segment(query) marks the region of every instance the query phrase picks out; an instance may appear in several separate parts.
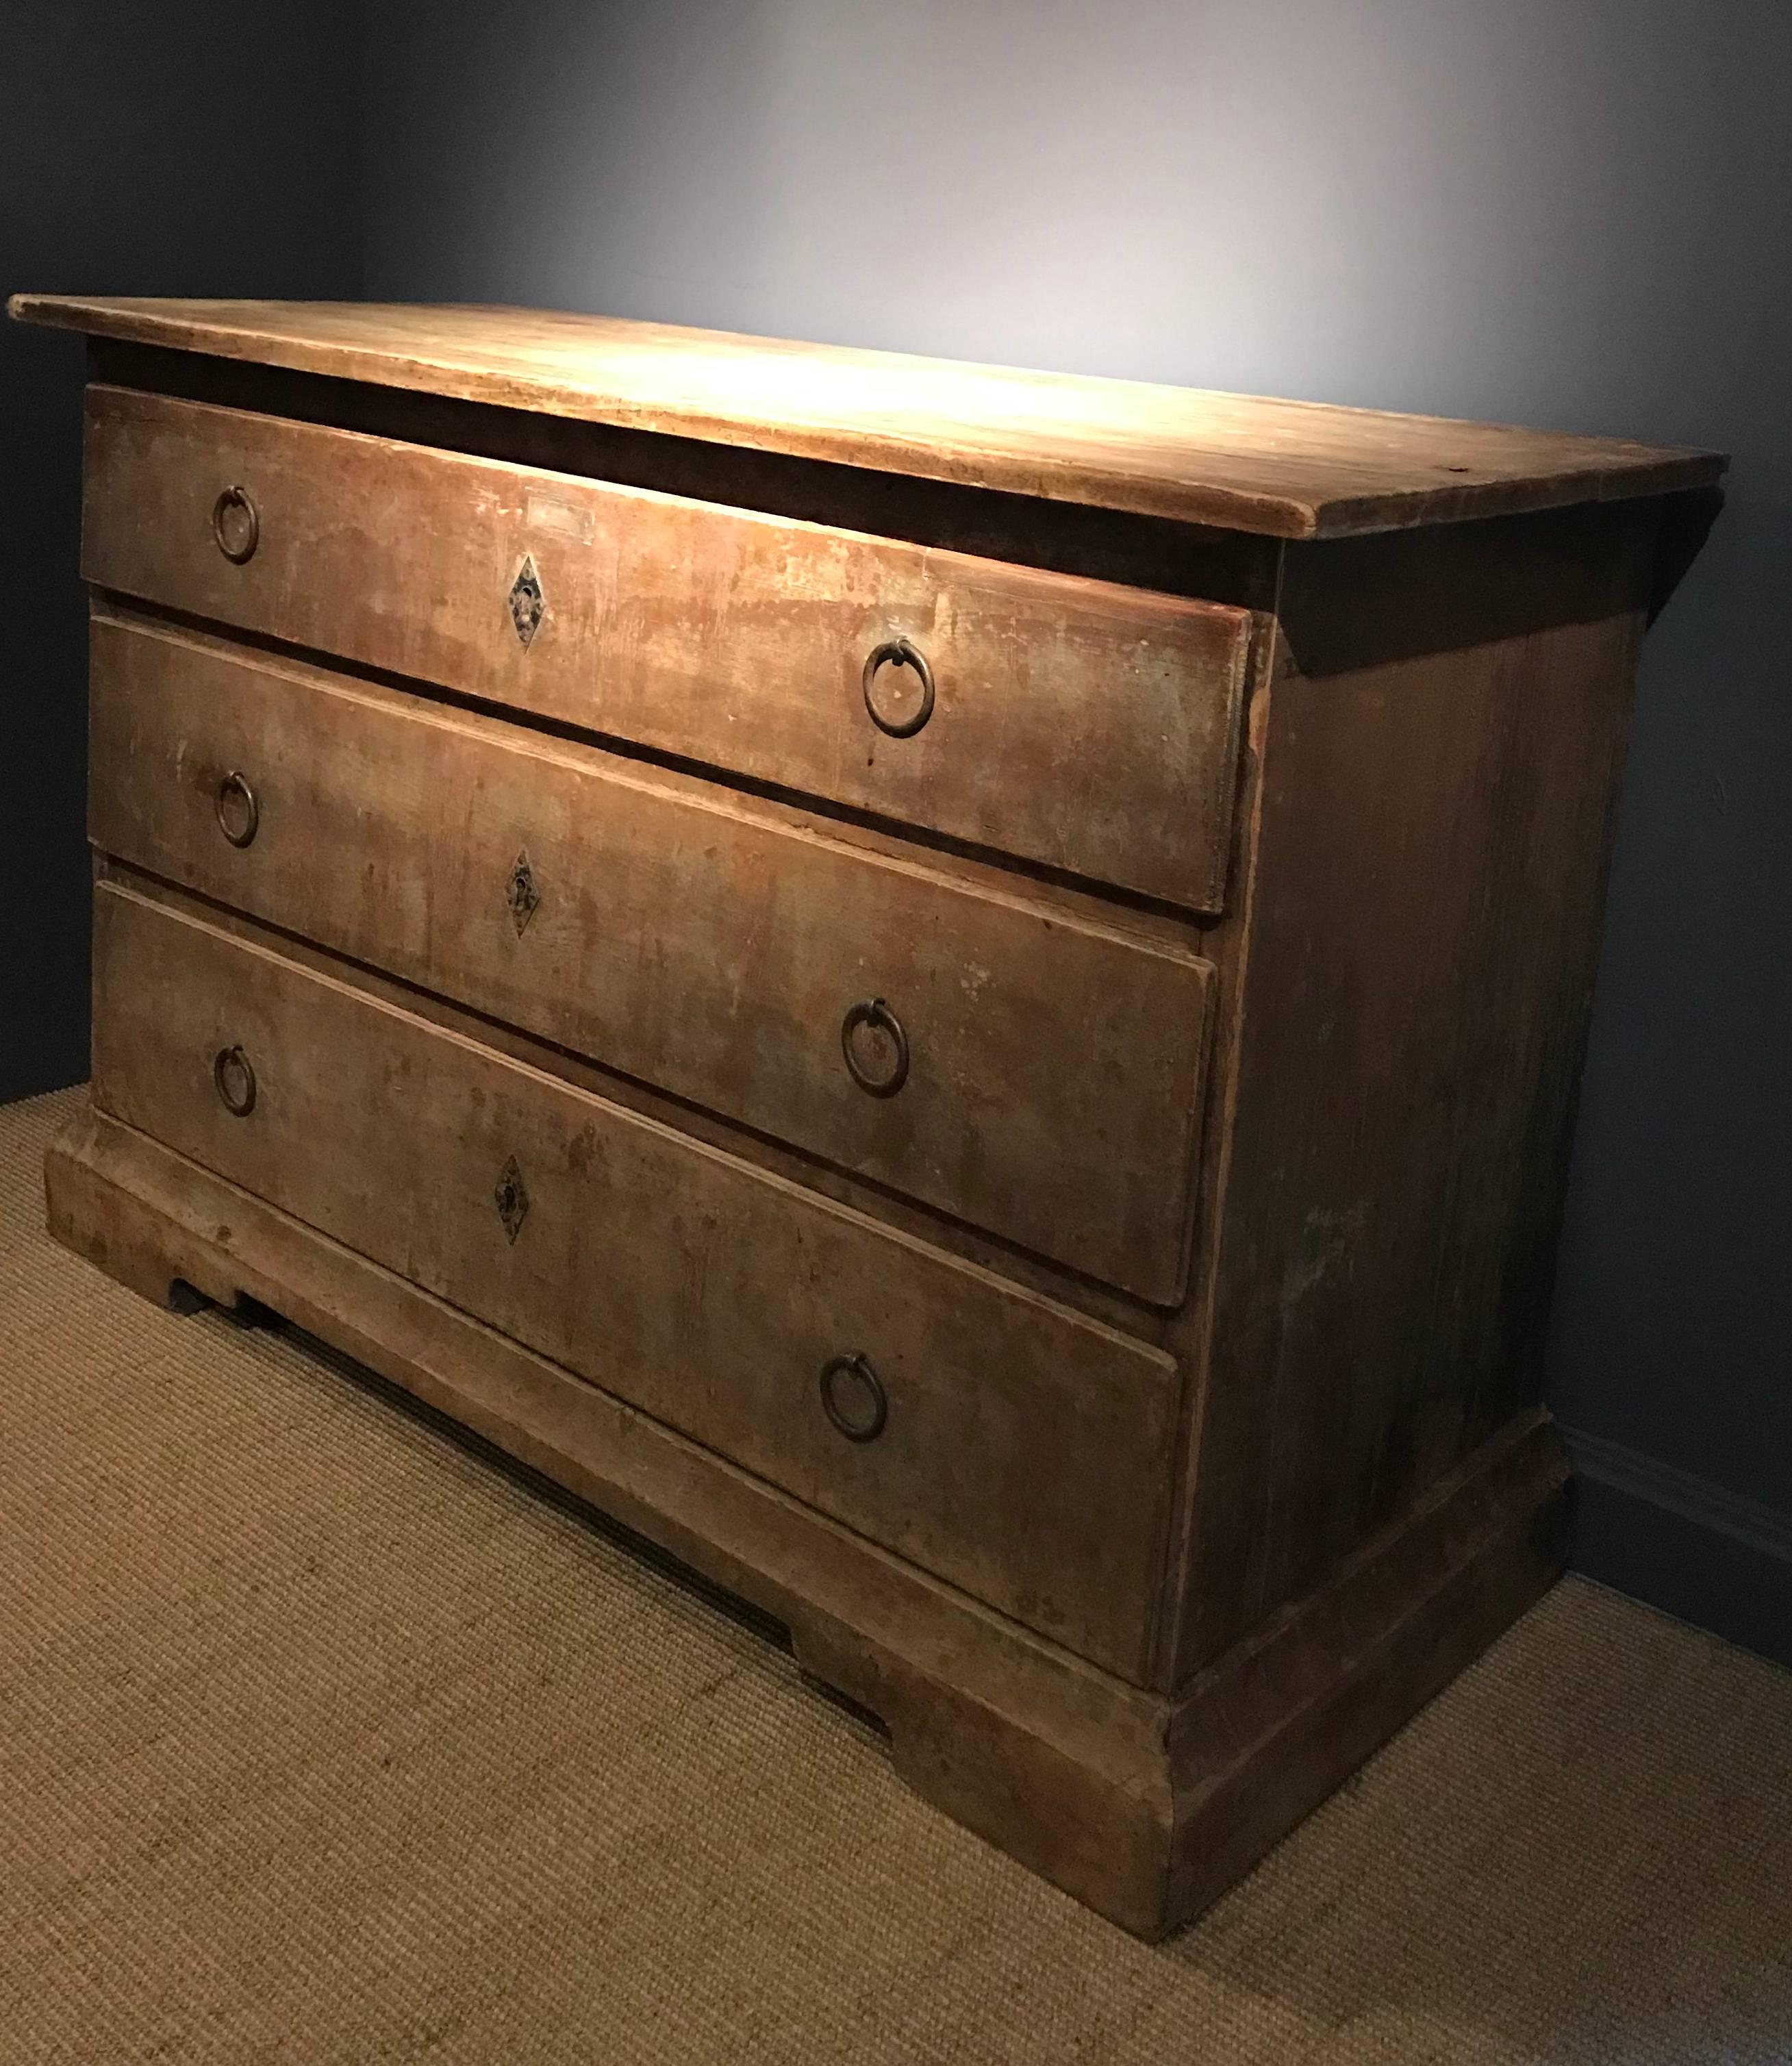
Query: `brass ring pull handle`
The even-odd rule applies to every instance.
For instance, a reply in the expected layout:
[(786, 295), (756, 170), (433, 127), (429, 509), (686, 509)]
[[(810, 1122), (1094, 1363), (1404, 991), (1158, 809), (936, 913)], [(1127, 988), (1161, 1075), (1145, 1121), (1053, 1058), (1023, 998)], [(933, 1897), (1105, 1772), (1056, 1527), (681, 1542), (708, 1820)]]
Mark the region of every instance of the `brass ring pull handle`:
[(241, 1044), (219, 1050), (213, 1061), (213, 1081), (219, 1099), (234, 1116), (246, 1116), (254, 1108), (257, 1095), (257, 1080), (253, 1068)]
[(258, 803), (253, 789), (241, 771), (232, 770), (219, 783), (216, 801), (217, 814), (221, 829), (229, 843), (238, 849), (249, 847), (257, 835), (259, 820)]
[[(881, 997), (853, 1003), (844, 1015), (841, 1027), (841, 1047), (845, 1064), (856, 1084), (870, 1095), (885, 1099), (894, 1096), (906, 1081), (910, 1067), (910, 1050), (906, 1034), (899, 1019)], [(873, 1071), (861, 1056), (855, 1044), (855, 1035), (867, 1027), (886, 1036), (890, 1048), (890, 1063), (881, 1073)]]
[[(888, 1419), (888, 1397), (875, 1370), (862, 1351), (832, 1357), (820, 1372), (820, 1391), (825, 1412), (835, 1428), (849, 1440), (861, 1444), (872, 1441), (883, 1431)], [(850, 1377), (852, 1383), (846, 1400), (843, 1401), (841, 1380)]]
[(222, 489), (213, 506), (211, 521), (215, 540), (224, 557), (239, 565), (251, 558), (257, 548), (259, 536), (259, 515), (247, 491), (238, 484)]
[[(935, 694), (934, 680), (929, 663), (918, 646), (904, 636), (876, 645), (866, 659), (862, 682), (865, 704), (874, 723), (890, 737), (902, 739), (915, 735), (927, 723), (934, 710)], [(874, 697), (874, 679), (886, 662), (911, 667), (920, 679), (921, 698), (918, 708), (908, 718), (898, 719), (882, 713)]]

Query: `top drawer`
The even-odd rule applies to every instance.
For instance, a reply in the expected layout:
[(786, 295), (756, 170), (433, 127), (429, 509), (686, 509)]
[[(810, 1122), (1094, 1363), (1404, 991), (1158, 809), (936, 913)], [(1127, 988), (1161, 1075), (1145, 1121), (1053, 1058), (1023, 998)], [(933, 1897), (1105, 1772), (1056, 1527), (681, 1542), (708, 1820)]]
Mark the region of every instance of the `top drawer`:
[[(1246, 612), (313, 425), (96, 385), (87, 398), (83, 574), (98, 585), (869, 811), (1203, 912), (1221, 909), (1249, 627)], [(898, 639), (926, 662), (933, 689), (906, 657), (866, 664)]]

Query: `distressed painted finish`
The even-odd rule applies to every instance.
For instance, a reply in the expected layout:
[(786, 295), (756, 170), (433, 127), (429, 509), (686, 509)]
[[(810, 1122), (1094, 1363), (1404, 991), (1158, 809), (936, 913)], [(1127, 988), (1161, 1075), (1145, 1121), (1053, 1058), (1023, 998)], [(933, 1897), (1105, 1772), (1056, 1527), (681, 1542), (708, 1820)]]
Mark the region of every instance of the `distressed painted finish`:
[(1541, 1352), (1598, 950), (1599, 911), (1659, 512), (1640, 504), (1571, 533), (1586, 560), (1527, 585), (1520, 547), (1464, 554), (1453, 569), (1428, 554), (1417, 572), (1454, 587), (1457, 622), (1484, 634), (1462, 650), (1408, 650), (1363, 618), (1390, 595), (1409, 627), (1423, 603), (1395, 582), (1365, 595), (1356, 568), (1304, 569), (1285, 594), (1280, 664), (1255, 711), (1256, 851), (1247, 962), (1234, 985), (1222, 1138), (1231, 1144), (1222, 1211), (1206, 1213), (1201, 1300), (1211, 1332), (1171, 1675), (1197, 1670), (1312, 1589), (1541, 1395)]
[[(116, 885), (102, 885), (96, 902), (95, 1096), (98, 1106), (940, 1575), (1125, 1675), (1139, 1671), (1160, 1575), (1175, 1375), (1170, 1358), (608, 1104)], [(866, 1355), (888, 1393), (888, 1425), (874, 1441), (847, 1440), (824, 1414), (817, 1380), (829, 1358)], [(213, 1058), (241, 1047), (256, 1076), (253, 1109), (239, 1119), (216, 1094)], [(513, 1159), (528, 1201), (513, 1238), (497, 1193)]]
[[(93, 831), (99, 851), (95, 1103), (49, 1160), (51, 1220), (61, 1239), (144, 1292), (268, 1304), (472, 1425), (786, 1620), (804, 1666), (885, 1718), (898, 1766), (929, 1797), (1133, 1930), (1158, 1935), (1207, 1903), (1551, 1582), (1563, 1558), (1565, 1461), (1539, 1401), (1537, 1347), (1563, 1190), (1623, 736), (1640, 637), (1709, 523), (1721, 458), (1548, 435), (1031, 376), (514, 312), (31, 301), (24, 313), (96, 333), (87, 563), (96, 597)], [(835, 1034), (845, 990), (907, 1003), (912, 1080), (882, 1101), (847, 1084)], [(909, 637), (935, 666), (935, 713), (906, 740), (870, 726), (858, 680), (867, 641)], [(849, 1393), (842, 1432), (818, 1388), (830, 1359)]]
[[(668, 791), (637, 764), (103, 610), (91, 622), (91, 837), (101, 849), (757, 1128), (1160, 1304), (1180, 1293), (1212, 970), (1202, 959), (916, 865), (853, 849), (717, 792)], [(848, 1007), (871, 997), (888, 999), (909, 1041), (909, 1077), (894, 1096), (868, 1096), (847, 1073), (841, 1032)], [(254, 838), (236, 846), (220, 820), (220, 789), (238, 774), (257, 800)]]
[[(98, 387), (88, 399), (83, 571), (95, 585), (679, 756), (1200, 909), (1218, 908), (1222, 882), (1249, 621), (1246, 614), (351, 433)], [(906, 636), (924, 653), (938, 684), (934, 715), (913, 737), (889, 737), (868, 715), (862, 671), (875, 647)], [(219, 550), (212, 527), (217, 497), (242, 487), (260, 515), (256, 550), (240, 565)], [(528, 642), (518, 637), (510, 598), (528, 561), (545, 606)], [(902, 668), (886, 667), (874, 692), (903, 717)]]
[(1331, 537), (1708, 485), (1722, 470), (1716, 455), (1631, 442), (740, 336), (610, 318), (498, 308), (151, 300), (18, 295), (10, 304), (16, 317), (109, 337), (547, 413), (1291, 538)]

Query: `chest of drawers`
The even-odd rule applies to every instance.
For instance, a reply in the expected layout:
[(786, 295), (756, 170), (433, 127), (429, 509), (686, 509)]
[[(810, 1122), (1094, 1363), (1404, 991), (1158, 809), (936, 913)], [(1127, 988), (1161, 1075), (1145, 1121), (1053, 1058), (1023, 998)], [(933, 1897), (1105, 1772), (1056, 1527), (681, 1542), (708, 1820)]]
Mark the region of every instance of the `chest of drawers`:
[(1536, 1373), (1632, 678), (1641, 632), (1708, 520), (1722, 462), (1705, 454), (507, 311), (25, 298), (14, 313), (90, 334), (83, 563), (91, 598), (90, 828), (96, 857), (92, 1106), (50, 1157), (49, 1213), (59, 1237), (139, 1290), (270, 1308), (447, 1412), (785, 1622), (805, 1667), (883, 1718), (899, 1768), (932, 1799), (1133, 1930), (1158, 1934), (1206, 1903), (1550, 1582), (1560, 1563), (1565, 1475)]

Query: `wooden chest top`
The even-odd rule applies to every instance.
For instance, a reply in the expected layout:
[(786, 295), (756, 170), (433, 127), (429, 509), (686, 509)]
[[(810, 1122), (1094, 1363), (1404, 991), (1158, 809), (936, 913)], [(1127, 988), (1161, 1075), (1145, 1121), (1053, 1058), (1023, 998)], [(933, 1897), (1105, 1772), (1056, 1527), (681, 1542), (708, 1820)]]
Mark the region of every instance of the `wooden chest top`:
[(612, 318), (492, 307), (18, 295), (8, 306), (16, 318), (111, 338), (557, 415), (1275, 537), (1332, 537), (1708, 486), (1725, 470), (1718, 454), (1608, 439), (751, 337)]

